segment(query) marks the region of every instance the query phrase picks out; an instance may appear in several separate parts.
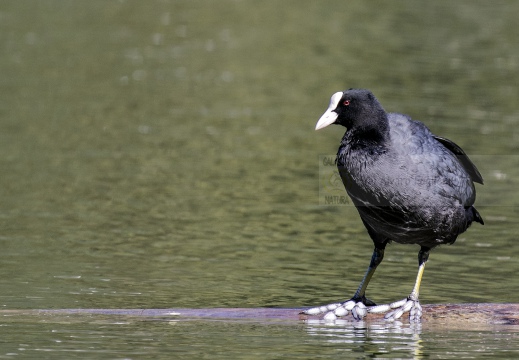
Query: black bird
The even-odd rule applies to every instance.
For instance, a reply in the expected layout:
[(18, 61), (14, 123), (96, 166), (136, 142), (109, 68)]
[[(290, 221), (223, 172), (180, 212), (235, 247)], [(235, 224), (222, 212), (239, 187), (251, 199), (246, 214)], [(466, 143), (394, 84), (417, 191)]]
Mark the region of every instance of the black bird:
[[(474, 221), (484, 224), (483, 219), (473, 206), (476, 196), (474, 182), (483, 184), (482, 176), (461, 148), (450, 140), (433, 135), (423, 123), (412, 120), (409, 116), (397, 113), (387, 113), (369, 90), (350, 89), (332, 95), (329, 106), (316, 125), (316, 131), (332, 124), (342, 125), (347, 129), (338, 151), (336, 161), (340, 175), (347, 192), (357, 209), (375, 248), (367, 271), (354, 296), (346, 302), (325, 305), (309, 309), (303, 313), (313, 315), (326, 313), (324, 318), (330, 320), (346, 315), (351, 311), (355, 319), (360, 320), (368, 313), (387, 313), (385, 319), (393, 321), (406, 312), (410, 312), (410, 321), (420, 321), (422, 313), (418, 298), (421, 280), (430, 250), (441, 244), (452, 244)], [(414, 288), (407, 298), (390, 304), (377, 306), (365, 296), (366, 288), (377, 267), (383, 259), (385, 246), (392, 241), (404, 244), (417, 244), (421, 246), (418, 256), (419, 269)]]

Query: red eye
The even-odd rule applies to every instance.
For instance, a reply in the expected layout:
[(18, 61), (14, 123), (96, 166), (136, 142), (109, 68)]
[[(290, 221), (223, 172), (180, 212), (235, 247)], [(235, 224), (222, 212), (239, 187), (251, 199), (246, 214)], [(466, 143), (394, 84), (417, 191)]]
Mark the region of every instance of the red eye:
[(348, 106), (350, 104), (350, 100), (345, 100), (343, 103), (344, 106)]

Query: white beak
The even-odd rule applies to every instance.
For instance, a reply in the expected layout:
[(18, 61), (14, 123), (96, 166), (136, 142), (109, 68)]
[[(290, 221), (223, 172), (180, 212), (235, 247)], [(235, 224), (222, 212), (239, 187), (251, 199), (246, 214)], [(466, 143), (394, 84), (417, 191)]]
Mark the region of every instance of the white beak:
[(318, 130), (333, 124), (336, 120), (339, 114), (334, 111), (337, 107), (339, 102), (343, 95), (342, 91), (337, 93), (333, 94), (330, 100), (329, 106), (323, 115), (321, 116), (316, 125), (315, 130)]

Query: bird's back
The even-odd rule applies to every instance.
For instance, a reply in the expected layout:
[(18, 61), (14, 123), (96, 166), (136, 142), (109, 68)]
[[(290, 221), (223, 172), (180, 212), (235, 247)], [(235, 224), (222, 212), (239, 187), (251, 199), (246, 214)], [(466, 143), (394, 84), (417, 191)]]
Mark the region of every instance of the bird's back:
[(464, 231), (469, 225), (465, 210), (475, 202), (475, 189), (470, 175), (455, 155), (434, 137), (426, 126), (401, 114), (389, 113), (388, 117), (390, 132), (389, 140), (382, 145), (364, 144), (347, 132), (344, 137), (338, 154), (337, 161), (340, 173), (348, 193), (357, 207), (364, 223), (381, 237), (404, 243), (417, 243), (421, 245), (432, 247), (444, 242), (453, 242), (458, 234)]

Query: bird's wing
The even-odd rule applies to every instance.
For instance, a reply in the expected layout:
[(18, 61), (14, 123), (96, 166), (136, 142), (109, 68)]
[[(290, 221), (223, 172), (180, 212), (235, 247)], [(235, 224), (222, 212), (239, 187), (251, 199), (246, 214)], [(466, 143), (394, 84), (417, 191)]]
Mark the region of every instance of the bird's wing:
[(478, 183), (483, 184), (483, 180), (482, 176), (475, 165), (469, 158), (463, 150), (457, 144), (450, 140), (439, 136), (433, 135), (433, 137), (455, 155), (462, 165), (463, 167), (468, 173), (473, 181)]

